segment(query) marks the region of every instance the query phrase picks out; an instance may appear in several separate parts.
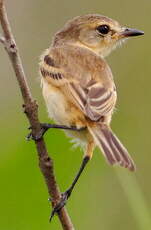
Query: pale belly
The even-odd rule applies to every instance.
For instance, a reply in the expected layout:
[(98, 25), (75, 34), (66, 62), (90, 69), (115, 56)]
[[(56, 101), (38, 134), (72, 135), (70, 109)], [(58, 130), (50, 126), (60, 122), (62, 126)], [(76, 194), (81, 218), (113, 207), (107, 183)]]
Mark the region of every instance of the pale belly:
[[(70, 103), (70, 106), (69, 104), (61, 91), (55, 88), (44, 81), (42, 81), (42, 85), (43, 97), (44, 97), (48, 112), (50, 118), (54, 120), (56, 124), (65, 125), (70, 127), (72, 125), (77, 127), (78, 128), (85, 127), (84, 115), (79, 111), (75, 108), (75, 106), (72, 107)], [(87, 131), (75, 131), (65, 130), (66, 134), (74, 139), (73, 143), (74, 142), (77, 144), (82, 145), (82, 146), (86, 144), (87, 140)]]
[(55, 121), (60, 124), (69, 125), (69, 121), (67, 111), (67, 102), (66, 102), (63, 94), (57, 89), (53, 87), (44, 81), (43, 82), (43, 94), (47, 108), (49, 116), (49, 117)]

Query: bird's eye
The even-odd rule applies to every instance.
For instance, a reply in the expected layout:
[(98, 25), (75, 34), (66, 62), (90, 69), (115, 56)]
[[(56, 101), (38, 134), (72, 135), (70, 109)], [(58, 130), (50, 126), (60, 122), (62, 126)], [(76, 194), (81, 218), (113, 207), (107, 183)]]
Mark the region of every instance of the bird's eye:
[(97, 31), (101, 34), (108, 34), (110, 30), (110, 27), (107, 25), (101, 25), (97, 27)]

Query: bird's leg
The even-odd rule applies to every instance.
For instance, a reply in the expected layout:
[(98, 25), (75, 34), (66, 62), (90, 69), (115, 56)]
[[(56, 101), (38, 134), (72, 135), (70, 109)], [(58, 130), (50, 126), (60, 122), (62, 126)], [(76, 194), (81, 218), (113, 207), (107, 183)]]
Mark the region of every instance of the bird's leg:
[(89, 142), (87, 148), (87, 152), (83, 159), (82, 163), (79, 170), (70, 187), (62, 194), (60, 202), (55, 206), (51, 213), (50, 220), (51, 221), (56, 212), (57, 214), (61, 209), (61, 208), (65, 206), (67, 201), (71, 194), (77, 182), (80, 177), (80, 176), (85, 168), (89, 160), (91, 159), (94, 147), (94, 142)]
[[(63, 125), (51, 124), (45, 123), (41, 123), (41, 129), (39, 133), (37, 134), (39, 135), (34, 136), (33, 137), (32, 132), (28, 134), (27, 139), (27, 140), (34, 139), (32, 140), (37, 140), (41, 139), (47, 130), (52, 128), (59, 129), (69, 130), (76, 131), (81, 131), (85, 129), (86, 129), (86, 127), (78, 128), (75, 126), (69, 126), (71, 127)], [(32, 127), (29, 127), (29, 129), (32, 129)]]
[(57, 214), (65, 205), (72, 192), (74, 187), (78, 180), (86, 165), (90, 159), (88, 156), (85, 156), (83, 160), (80, 168), (73, 182), (69, 188), (70, 189), (68, 189), (61, 195), (61, 199), (59, 203), (55, 206), (51, 213), (50, 220), (51, 221), (56, 212)]

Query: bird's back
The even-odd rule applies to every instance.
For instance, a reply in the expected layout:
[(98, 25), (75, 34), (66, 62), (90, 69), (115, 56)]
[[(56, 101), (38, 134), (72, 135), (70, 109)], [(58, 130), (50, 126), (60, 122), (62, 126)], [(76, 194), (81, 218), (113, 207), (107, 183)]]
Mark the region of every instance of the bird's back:
[(63, 45), (65, 46), (56, 47), (52, 47), (50, 50), (49, 54), (52, 58), (56, 64), (56, 68), (57, 67), (68, 73), (68, 76), (72, 76), (75, 80), (79, 80), (85, 83), (85, 81), (87, 82), (90, 80), (95, 79), (95, 81), (99, 81), (101, 80), (107, 88), (111, 86), (112, 87), (113, 82), (113, 78), (111, 70), (106, 61), (102, 58), (87, 48), (81, 46), (75, 45)]

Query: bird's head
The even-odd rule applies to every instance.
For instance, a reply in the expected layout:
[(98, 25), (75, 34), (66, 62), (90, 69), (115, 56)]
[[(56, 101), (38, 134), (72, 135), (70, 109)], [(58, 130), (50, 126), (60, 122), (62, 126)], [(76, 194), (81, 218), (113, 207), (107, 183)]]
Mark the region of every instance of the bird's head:
[(68, 43), (78, 45), (87, 48), (100, 55), (103, 57), (107, 56), (116, 46), (126, 39), (133, 36), (143, 35), (144, 33), (145, 32), (139, 30), (128, 28), (124, 26), (122, 26), (116, 21), (107, 17), (100, 15), (92, 14), (88, 14), (90, 15), (80, 16), (75, 18), (68, 22), (67, 23), (56, 35), (54, 41), (54, 45), (66, 44)]

